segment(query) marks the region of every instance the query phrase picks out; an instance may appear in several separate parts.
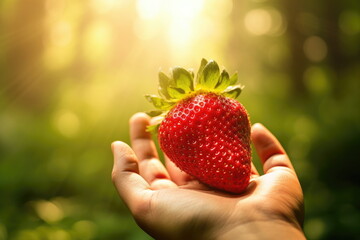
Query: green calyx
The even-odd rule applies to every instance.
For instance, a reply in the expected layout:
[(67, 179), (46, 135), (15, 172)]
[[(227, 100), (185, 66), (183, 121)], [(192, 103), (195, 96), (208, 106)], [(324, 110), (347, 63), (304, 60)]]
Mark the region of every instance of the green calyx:
[[(206, 59), (202, 59), (199, 69), (196, 75), (190, 70), (179, 67), (172, 68), (169, 76), (160, 71), (159, 74), (159, 86), (158, 90), (159, 96), (155, 95), (145, 95), (146, 99), (154, 105), (157, 110), (146, 112), (150, 117), (160, 116), (164, 117), (170, 109), (172, 109), (179, 101), (201, 93), (207, 93), (205, 92), (220, 94), (234, 99), (239, 96), (244, 86), (237, 84), (238, 78), (237, 72), (230, 77), (227, 71), (224, 68), (221, 72), (219, 66), (214, 60), (207, 61)], [(158, 128), (155, 126), (149, 126), (148, 131), (154, 131)]]

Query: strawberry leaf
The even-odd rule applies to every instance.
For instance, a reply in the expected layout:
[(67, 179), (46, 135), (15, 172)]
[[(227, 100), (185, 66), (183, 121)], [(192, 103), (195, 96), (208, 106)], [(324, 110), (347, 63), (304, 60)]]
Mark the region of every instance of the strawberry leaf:
[(211, 60), (206, 65), (203, 70), (202, 86), (206, 89), (210, 89), (210, 90), (214, 89), (217, 84), (219, 80), (220, 70), (218, 65), (215, 61)]
[(235, 99), (239, 96), (243, 88), (243, 86), (237, 85), (233, 86), (230, 86), (223, 91), (223, 94), (227, 97)]
[(230, 78), (228, 72), (224, 69), (221, 73), (217, 86), (215, 87), (218, 91), (222, 91), (226, 89), (230, 84)]
[(164, 113), (164, 111), (160, 110), (153, 110), (145, 112), (148, 116), (153, 117), (159, 116), (160, 115)]
[(179, 67), (175, 67), (172, 71), (173, 75), (173, 78), (175, 82), (176, 87), (179, 88), (183, 89), (185, 93), (188, 93), (194, 89), (193, 86), (193, 79), (191, 75), (188, 71), (183, 68)]
[(229, 84), (230, 86), (235, 85), (238, 81), (238, 73), (236, 72), (230, 77), (229, 82)]
[(169, 110), (174, 104), (173, 102), (169, 102), (163, 99), (162, 98), (155, 95), (145, 95), (146, 99), (150, 102), (157, 108), (163, 110)]
[(152, 133), (152, 134), (156, 134), (158, 131), (158, 127), (159, 129), (160, 124), (156, 124), (154, 125), (150, 125), (146, 127), (146, 131)]
[(195, 88), (199, 89), (202, 84), (203, 78), (203, 70), (206, 65), (208, 62), (207, 60), (203, 58), (201, 61), (201, 63), (197, 73), (195, 84)]
[(172, 81), (164, 72), (160, 71), (159, 74), (159, 84), (162, 88), (166, 88), (168, 86), (172, 83)]
[(158, 92), (160, 96), (166, 99), (170, 100), (171, 98), (166, 89), (162, 88), (159, 86), (158, 88)]
[(167, 87), (170, 85), (172, 80), (164, 73), (160, 71), (159, 74), (159, 90), (158, 88), (159, 94), (160, 94), (166, 98), (166, 99), (170, 99), (170, 96), (167, 91)]
[(167, 88), (167, 90), (169, 94), (172, 97), (170, 98), (176, 99), (180, 99), (184, 97), (185, 95), (185, 91), (183, 89), (175, 87), (170, 86), (170, 87)]
[[(188, 71), (190, 74), (193, 80), (194, 78), (195, 78), (193, 69), (188, 69)], [(195, 81), (193, 81), (193, 82), (194, 82)]]

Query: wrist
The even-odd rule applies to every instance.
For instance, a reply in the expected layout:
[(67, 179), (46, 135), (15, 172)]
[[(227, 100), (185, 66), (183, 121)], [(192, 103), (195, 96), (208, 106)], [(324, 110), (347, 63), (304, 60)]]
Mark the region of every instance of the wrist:
[(257, 221), (245, 223), (240, 224), (219, 234), (215, 239), (220, 240), (226, 240), (247, 239), (251, 240), (260, 239), (280, 239), (299, 240), (306, 239), (302, 229), (290, 223), (279, 220), (265, 221)]

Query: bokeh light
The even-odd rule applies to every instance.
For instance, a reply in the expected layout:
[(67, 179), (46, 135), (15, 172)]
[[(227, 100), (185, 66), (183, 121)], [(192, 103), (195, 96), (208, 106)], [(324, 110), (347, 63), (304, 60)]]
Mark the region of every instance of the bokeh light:
[(327, 54), (327, 46), (324, 40), (317, 36), (311, 36), (307, 38), (304, 43), (304, 52), (307, 58), (312, 61), (315, 62), (319, 62), (325, 59), (325, 58)]
[(41, 200), (43, 201), (38, 201), (34, 203), (34, 207), (36, 212), (39, 217), (40, 218), (46, 222), (50, 222), (49, 223), (60, 221), (64, 216), (63, 211), (55, 204), (53, 202), (47, 201)]
[(355, 35), (360, 33), (360, 13), (356, 11), (350, 10), (345, 10), (340, 14), (339, 21), (339, 26), (342, 31), (346, 34), (351, 35)]
[(245, 17), (244, 22), (246, 29), (251, 33), (255, 35), (263, 35), (267, 33), (271, 30), (272, 24), (272, 19), (270, 13), (264, 9), (255, 9), (248, 12)]
[(60, 110), (62, 111), (57, 112), (54, 117), (54, 124), (58, 131), (63, 135), (67, 137), (75, 137), (78, 132), (80, 127), (80, 123), (79, 119), (76, 114), (70, 111), (64, 110)]

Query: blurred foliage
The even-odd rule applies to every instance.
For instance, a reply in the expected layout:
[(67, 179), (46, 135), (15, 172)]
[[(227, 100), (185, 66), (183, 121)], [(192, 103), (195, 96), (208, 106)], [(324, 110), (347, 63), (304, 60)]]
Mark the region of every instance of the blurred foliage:
[(221, 0), (91, 0), (87, 1), (53, 0), (24, 1), (14, 0), (1, 0), (0, 5), (0, 240), (77, 239), (151, 239), (138, 228), (116, 193), (110, 179), (112, 163), (110, 143), (115, 140), (128, 141), (128, 118), (136, 112), (148, 110), (152, 107), (143, 99), (143, 94), (156, 92), (157, 72), (160, 66), (164, 70), (177, 65), (196, 69), (202, 57), (216, 60), (233, 72), (238, 70), (240, 80), (246, 87), (239, 99), (247, 108), (253, 122), (262, 122), (278, 136), (291, 157), (301, 181), (305, 195), (306, 213), (304, 228), (308, 239), (360, 239), (360, 191), (358, 170), (360, 166), (360, 6), (357, 0), (331, 1), (281, 1), (253, 0), (249, 1)]

